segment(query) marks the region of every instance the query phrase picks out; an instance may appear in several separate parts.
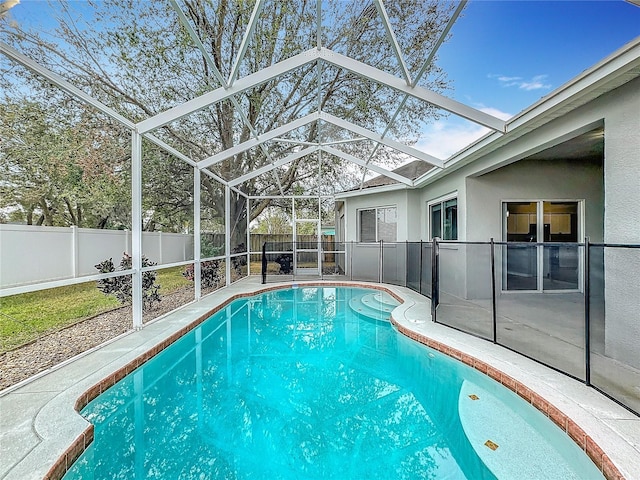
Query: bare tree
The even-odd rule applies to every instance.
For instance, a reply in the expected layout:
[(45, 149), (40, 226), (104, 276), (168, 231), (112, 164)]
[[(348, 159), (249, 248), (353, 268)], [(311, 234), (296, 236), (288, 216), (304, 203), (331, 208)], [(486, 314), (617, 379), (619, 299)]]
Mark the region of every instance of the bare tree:
[[(165, 1), (112, 0), (105, 2), (88, 1), (89, 6), (68, 1), (49, 3), (58, 27), (49, 32), (34, 31), (7, 18), (1, 22), (3, 37), (20, 50), (132, 120), (137, 122), (221, 86), (220, 79), (231, 76), (253, 8), (253, 2), (230, 0), (183, 0), (179, 4), (204, 46), (206, 54), (199, 50), (179, 21), (176, 11)], [(315, 62), (245, 91), (159, 129), (155, 134), (198, 161), (247, 140), (256, 132), (266, 132), (319, 108), (376, 132), (386, 127), (402, 99), (400, 93), (332, 66), (322, 66), (320, 77)], [(264, 3), (239, 72), (240, 78), (316, 46), (316, 3), (305, 0), (281, 0)], [(399, 76), (399, 65), (373, 4), (354, 2), (331, 2), (323, 8), (322, 45), (328, 48)], [(449, 18), (454, 3), (431, 0), (388, 1), (387, 10), (410, 71), (417, 72)], [(241, 184), (240, 188), (249, 195), (273, 195), (322, 189), (317, 180), (319, 169), (331, 182), (332, 188), (346, 188), (360, 178), (360, 172), (345, 172), (339, 159), (324, 156), (321, 168), (317, 157), (307, 157)], [(161, 221), (170, 223), (171, 212), (189, 212), (193, 168), (148, 146), (144, 151), (156, 168), (144, 180), (159, 191), (146, 193), (151, 212), (165, 208)], [(229, 180), (267, 164), (297, 148), (292, 143), (274, 142), (249, 150), (210, 167), (215, 174)], [(409, 100), (388, 133), (408, 143), (415, 142), (423, 122), (436, 119), (441, 113), (430, 104)], [(289, 138), (307, 142), (345, 138), (345, 133), (325, 125), (314, 123), (288, 134)], [(203, 175), (203, 208), (212, 219), (223, 215), (224, 205), (220, 184)], [(245, 218), (246, 206), (241, 196), (232, 201), (232, 216), (241, 239), (244, 227), (270, 204), (269, 200), (253, 202), (249, 220)], [(444, 73), (432, 62), (420, 84), (440, 93), (449, 87)], [(370, 142), (355, 142), (340, 147), (367, 159), (375, 146)], [(35, 89), (43, 89), (41, 83), (15, 69), (11, 73)], [(397, 161), (391, 151), (378, 149), (375, 163)]]

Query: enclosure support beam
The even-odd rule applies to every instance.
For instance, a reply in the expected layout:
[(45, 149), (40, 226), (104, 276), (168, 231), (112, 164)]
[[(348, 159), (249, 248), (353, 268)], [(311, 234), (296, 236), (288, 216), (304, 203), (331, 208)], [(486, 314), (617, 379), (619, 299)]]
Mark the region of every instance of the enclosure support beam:
[(320, 148), (329, 154), (330, 154), (371, 170), (409, 186), (413, 186), (412, 180), (400, 175), (381, 167), (371, 164), (367, 165), (365, 161), (343, 151), (327, 146)]
[(322, 47), (321, 56), (324, 61), (332, 65), (345, 69), (379, 84), (387, 86), (400, 92), (408, 94), (413, 97), (430, 103), (449, 112), (491, 129), (502, 133), (506, 133), (506, 122), (498, 118), (432, 91), (418, 86), (407, 85), (405, 81), (400, 78), (359, 61)]
[(321, 120), (325, 121), (341, 128), (345, 129), (399, 151), (442, 169), (444, 164), (443, 160), (434, 157), (414, 148), (393, 140), (384, 138), (380, 135), (369, 130), (354, 124), (343, 119), (321, 111), (320, 116)]
[(438, 50), (447, 37), (451, 29), (457, 20), (465, 6), (466, 6), (467, 0), (460, 0), (455, 10), (441, 34), (417, 74), (410, 86), (415, 87), (432, 62)]
[(402, 52), (392, 27), (387, 13), (382, 0), (375, 0), (374, 2), (379, 15), (381, 19), (386, 32), (386, 35), (392, 47), (402, 71), (404, 77), (406, 81), (407, 85), (412, 85), (412, 80), (410, 74), (403, 57)]
[[(437, 51), (444, 41), (467, 3), (467, 0), (461, 0), (455, 10), (446, 26), (440, 35), (437, 41), (419, 70), (416, 76), (411, 83), (411, 87), (415, 87), (419, 81), (426, 72), (434, 57)], [(400, 113), (401, 113), (411, 95), (405, 93), (404, 97), (391, 118), (381, 136), (384, 138), (392, 127)], [(367, 165), (371, 161), (381, 144), (377, 143), (367, 159)], [(363, 174), (359, 190), (363, 189), (366, 173)]]
[(201, 172), (213, 179), (222, 185), (226, 185), (229, 183), (228, 182), (208, 170), (202, 168)]
[(225, 185), (225, 283), (228, 287), (231, 283), (231, 220), (230, 216), (231, 202), (231, 190), (229, 185)]
[[(91, 106), (110, 117), (131, 130), (135, 130), (135, 124), (131, 121), (96, 99), (87, 94), (57, 74), (40, 65), (36, 62), (4, 43), (0, 42), (0, 51), (10, 58), (36, 74), (41, 76), (59, 88), (82, 102)], [(151, 134), (146, 134), (143, 136), (162, 148), (169, 153), (177, 157), (191, 165), (195, 165), (195, 162), (177, 150)]]
[(142, 140), (141, 135), (136, 131), (132, 131), (132, 149), (131, 153), (132, 163), (131, 179), (132, 195), (132, 248), (131, 252), (132, 260), (132, 302), (133, 328), (136, 330), (141, 329), (143, 324), (143, 318), (142, 314), (143, 308), (142, 271)]
[(321, 33), (322, 31), (322, 0), (317, 0), (316, 5), (316, 41), (317, 49), (320, 50), (322, 46), (322, 37)]
[(0, 52), (39, 76), (43, 77), (48, 81), (67, 93), (85, 103), (92, 106), (130, 129), (134, 129), (135, 126), (133, 122), (121, 115), (111, 108), (105, 105), (76, 87), (59, 75), (38, 64), (38, 63), (19, 52), (4, 42), (0, 42)]
[[(178, 4), (176, 0), (169, 0), (177, 14), (180, 21), (189, 34), (192, 40), (196, 45), (200, 51), (214, 76), (221, 85), (231, 86), (235, 77), (235, 73), (231, 75), (229, 82), (225, 81), (217, 67), (213, 58), (204, 46), (198, 35), (190, 23), (183, 11)], [(251, 132), (254, 137), (258, 138), (258, 133), (253, 126), (236, 98), (232, 95), (229, 99), (233, 104), (236, 110), (240, 116), (244, 124)], [(259, 146), (270, 162), (274, 161), (269, 152), (263, 144)], [(276, 172), (274, 172), (275, 179), (282, 194), (282, 188), (280, 179)], [(262, 7), (262, 0), (255, 5), (254, 14)], [(255, 27), (254, 17), (251, 21)], [(238, 67), (241, 60), (238, 60)]]
[(221, 87), (178, 105), (154, 116), (144, 120), (138, 124), (139, 132), (144, 133), (148, 132), (205, 108), (210, 105), (219, 102), (248, 89), (257, 86), (302, 66), (315, 61), (319, 55), (316, 48), (296, 55), (271, 66), (237, 80), (228, 88)]
[(250, 219), (250, 200), (248, 196), (244, 195), (246, 203), (246, 240), (247, 262), (247, 276), (251, 276), (251, 263), (250, 265), (251, 257), (250, 253), (251, 251), (251, 242)]
[(194, 167), (194, 204), (193, 208), (194, 220), (194, 268), (193, 268), (195, 296), (196, 301), (201, 298), (201, 224), (201, 171), (196, 167)]
[(152, 142), (170, 154), (192, 166), (196, 166), (196, 162), (162, 140), (151, 134), (143, 134), (143, 137)]
[(291, 154), (274, 162), (273, 164), (269, 164), (259, 168), (249, 173), (239, 177), (229, 183), (229, 186), (236, 186), (246, 181), (268, 172), (278, 167), (286, 164), (310, 154), (313, 153), (319, 149), (319, 147), (310, 147)]
[(233, 85), (234, 81), (238, 74), (241, 63), (245, 55), (247, 48), (257, 24), (258, 17), (262, 9), (264, 0), (257, 0), (243, 38), (241, 44), (240, 48), (228, 80), (226, 84), (227, 88)]
[(197, 163), (200, 168), (206, 168), (223, 161), (229, 159), (238, 154), (248, 150), (265, 142), (276, 138), (290, 131), (295, 130), (318, 120), (320, 117), (318, 113), (312, 113), (262, 134), (255, 138), (250, 139), (205, 159)]

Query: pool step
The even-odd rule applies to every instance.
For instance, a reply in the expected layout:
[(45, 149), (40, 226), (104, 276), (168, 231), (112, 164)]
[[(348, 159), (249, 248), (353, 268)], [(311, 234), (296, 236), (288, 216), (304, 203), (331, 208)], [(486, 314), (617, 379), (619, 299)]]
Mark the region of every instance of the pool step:
[[(514, 479), (554, 478), (571, 480), (603, 478), (591, 463), (578, 460), (581, 453), (576, 444), (568, 441), (557, 427), (540, 412), (525, 404), (523, 400), (511, 391), (505, 391), (501, 385), (486, 385), (486, 389), (471, 381), (464, 380), (460, 389), (458, 407), (460, 422), (469, 443), (482, 461), (497, 478)], [(513, 458), (524, 459), (519, 462), (512, 462)]]
[(385, 292), (378, 292), (374, 293), (367, 293), (355, 296), (349, 301), (350, 308), (359, 315), (371, 320), (389, 321), (392, 310), (400, 304), (393, 297)]

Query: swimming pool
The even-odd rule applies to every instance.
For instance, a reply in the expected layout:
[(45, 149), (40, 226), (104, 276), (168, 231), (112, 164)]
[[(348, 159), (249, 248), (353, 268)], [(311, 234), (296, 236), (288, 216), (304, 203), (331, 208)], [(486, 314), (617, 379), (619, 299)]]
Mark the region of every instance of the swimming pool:
[(503, 478), (588, 479), (604, 478), (581, 450), (549, 420), (514, 394), (475, 370), (404, 337), (386, 322), (358, 312), (354, 300), (372, 293), (362, 288), (302, 288), (273, 291), (233, 302), (87, 405), (82, 412), (95, 426), (94, 441), (63, 478), (139, 478), (393, 478), (484, 479)]

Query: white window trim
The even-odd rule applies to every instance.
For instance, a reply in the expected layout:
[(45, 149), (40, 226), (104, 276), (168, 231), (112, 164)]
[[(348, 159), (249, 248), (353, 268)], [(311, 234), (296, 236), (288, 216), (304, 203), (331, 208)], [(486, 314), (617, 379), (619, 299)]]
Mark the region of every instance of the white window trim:
[[(386, 205), (367, 207), (360, 208), (356, 209), (356, 217), (357, 229), (356, 233), (357, 237), (357, 243), (368, 245), (376, 245), (379, 243), (379, 239), (374, 242), (365, 242), (361, 241), (361, 228), (360, 211), (375, 210), (376, 214), (375, 233), (375, 238), (378, 239), (379, 238), (377, 217), (377, 212), (379, 209), (394, 208), (396, 209), (396, 229), (397, 225), (398, 210), (397, 205), (391, 204), (390, 205)], [(396, 243), (397, 241), (397, 229), (396, 231)]]
[[(432, 227), (431, 224), (431, 206), (443, 203), (449, 200), (454, 199), (458, 200), (458, 190), (441, 196), (431, 200), (427, 201), (426, 216), (427, 221), (426, 226), (427, 233), (426, 238), (430, 241), (433, 237), (431, 234)], [(458, 231), (458, 241), (460, 236), (460, 232)], [(458, 201), (458, 207), (460, 206)]]

